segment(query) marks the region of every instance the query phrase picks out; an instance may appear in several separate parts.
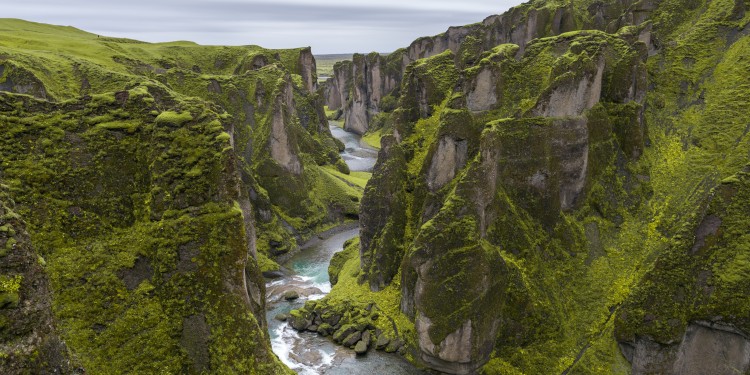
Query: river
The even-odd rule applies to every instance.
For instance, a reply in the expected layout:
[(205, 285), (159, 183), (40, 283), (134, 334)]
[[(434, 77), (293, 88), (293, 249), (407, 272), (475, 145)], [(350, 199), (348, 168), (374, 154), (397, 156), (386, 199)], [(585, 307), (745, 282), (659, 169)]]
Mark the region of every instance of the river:
[[(267, 317), (273, 350), (285, 364), (300, 374), (307, 375), (319, 374), (336, 375), (416, 374), (422, 373), (398, 355), (371, 350), (365, 356), (356, 356), (353, 350), (336, 345), (328, 339), (310, 332), (297, 332), (286, 323), (274, 319), (279, 314), (286, 314), (293, 309), (303, 306), (305, 301), (323, 298), (331, 290), (327, 270), (330, 261), (334, 253), (342, 250), (345, 241), (358, 235), (359, 227), (355, 224), (341, 227), (317, 237), (303, 246), (301, 251), (283, 265), (294, 274), (267, 282)], [(333, 136), (342, 141), (347, 148), (340, 154), (352, 171), (372, 171), (378, 152), (362, 144), (359, 136), (345, 131), (331, 121), (329, 125)], [(291, 288), (300, 291), (301, 298), (290, 302), (283, 299), (280, 294)]]

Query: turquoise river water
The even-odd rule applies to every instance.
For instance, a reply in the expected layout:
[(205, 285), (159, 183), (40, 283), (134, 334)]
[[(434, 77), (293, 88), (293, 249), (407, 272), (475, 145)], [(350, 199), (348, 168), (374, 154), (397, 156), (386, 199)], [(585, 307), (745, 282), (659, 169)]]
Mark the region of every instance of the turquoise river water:
[[(302, 246), (302, 250), (283, 265), (292, 273), (287, 276), (267, 282), (267, 317), (273, 350), (286, 365), (303, 375), (323, 374), (330, 375), (372, 375), (385, 374), (392, 375), (421, 374), (421, 372), (398, 355), (370, 350), (366, 355), (358, 356), (350, 349), (336, 345), (327, 338), (308, 332), (299, 333), (286, 323), (273, 318), (280, 313), (287, 313), (293, 309), (301, 307), (305, 301), (323, 298), (331, 290), (327, 270), (331, 259), (334, 253), (342, 250), (345, 241), (359, 235), (359, 227), (354, 224), (341, 227), (325, 235), (320, 236)], [(363, 145), (359, 136), (345, 131), (332, 122), (330, 126), (332, 134), (346, 145), (346, 149), (341, 155), (352, 171), (372, 171), (378, 152)], [(300, 299), (293, 301), (285, 301), (281, 296), (283, 292), (292, 289), (300, 291)]]

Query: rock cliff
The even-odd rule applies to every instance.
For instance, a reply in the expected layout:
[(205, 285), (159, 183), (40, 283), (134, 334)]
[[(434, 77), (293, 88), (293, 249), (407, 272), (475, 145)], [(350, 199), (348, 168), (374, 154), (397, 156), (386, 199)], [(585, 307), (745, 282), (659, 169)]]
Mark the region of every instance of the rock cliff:
[[(739, 214), (748, 212), (743, 195), (750, 144), (746, 138), (750, 92), (743, 82), (749, 68), (746, 3), (741, 1), (681, 3), (666, 1), (533, 1), (481, 22), (421, 40), (383, 59), (401, 63), (399, 86), (383, 97), (382, 84), (341, 89), (334, 76), (326, 89), (336, 91), (345, 117), (362, 130), (363, 118), (381, 128), (383, 148), (362, 202), (359, 273), (353, 277), (340, 273), (330, 301), (344, 298), (344, 293), (366, 286), (369, 300), (387, 305), (398, 294), (400, 312), (390, 313), (407, 345), (407, 357), (431, 369), (454, 374), (559, 373), (746, 373), (750, 357), (748, 352), (746, 247)], [(394, 96), (396, 105), (385, 111), (382, 104), (386, 96)], [(366, 99), (377, 90), (380, 102)], [(348, 63), (341, 63), (340, 75), (346, 75)]]
[[(3, 37), (0, 47), (0, 180), (4, 184), (3, 203), (15, 201), (15, 212), (2, 216), (3, 255), (15, 261), (3, 264), (3, 309), (0, 366), (4, 373), (24, 373), (29, 370), (70, 372), (79, 367), (87, 373), (251, 373), (278, 374), (290, 372), (271, 350), (265, 322), (265, 290), (262, 272), (276, 266), (270, 258), (294, 249), (297, 241), (311, 235), (317, 228), (357, 216), (356, 190), (345, 182), (347, 171), (327, 126), (310, 49), (268, 50), (257, 47), (208, 47), (186, 42), (155, 44), (97, 36), (79, 30), (12, 20), (1, 20)], [(20, 308), (30, 315), (18, 319)], [(26, 219), (26, 233), (18, 216)]]
[[(576, 30), (599, 30), (613, 33), (626, 25), (639, 25), (647, 20), (648, 15), (656, 7), (655, 2), (623, 0), (615, 2), (610, 1), (552, 2), (529, 2), (513, 8), (501, 15), (493, 15), (476, 24), (452, 27), (442, 34), (417, 39), (407, 47), (386, 55), (372, 53), (366, 56), (357, 53), (351, 62), (340, 63), (333, 76), (325, 82), (326, 104), (332, 110), (342, 109), (346, 127), (356, 132), (362, 133), (369, 129), (374, 115), (384, 111), (388, 112), (393, 108), (382, 108), (380, 100), (388, 95), (398, 99), (402, 78), (408, 65), (417, 60), (434, 56), (449, 50), (454, 53), (457, 65), (462, 68), (477, 62), (481, 54), (501, 44), (513, 44), (518, 46), (517, 55), (521, 56), (529, 42), (537, 38), (557, 35)], [(651, 45), (650, 35), (644, 35), (644, 42)], [(483, 106), (472, 99), (471, 108), (476, 105)], [(488, 82), (483, 75), (481, 82)]]
[(10, 199), (4, 186), (0, 186), (0, 258), (2, 262), (0, 268), (0, 354), (0, 371), (5, 374), (28, 373), (76, 373), (76, 366), (71, 363), (68, 349), (58, 333), (52, 313), (49, 281), (45, 272), (46, 260), (34, 251), (26, 229), (26, 224), (14, 210), (14, 202)]

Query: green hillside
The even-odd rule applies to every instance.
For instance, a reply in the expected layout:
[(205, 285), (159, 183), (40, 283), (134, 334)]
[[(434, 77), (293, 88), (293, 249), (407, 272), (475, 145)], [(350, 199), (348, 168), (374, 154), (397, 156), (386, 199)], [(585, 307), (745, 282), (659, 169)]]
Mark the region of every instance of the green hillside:
[[(9, 193), (3, 199), (26, 224), (34, 250), (49, 276), (52, 308), (60, 335), (68, 346), (70, 360), (92, 373), (155, 372), (282, 373), (286, 371), (271, 351), (266, 331), (263, 271), (275, 269), (274, 257), (295, 250), (296, 243), (329, 226), (357, 217), (361, 183), (349, 181), (348, 170), (339, 156), (339, 145), (330, 135), (321, 100), (315, 91), (315, 62), (309, 49), (269, 50), (254, 46), (233, 47), (203, 46), (187, 42), (155, 44), (99, 36), (71, 28), (0, 19), (0, 182)], [(14, 365), (25, 355), (31, 369), (39, 354), (23, 352), (19, 336), (3, 336), (1, 361)], [(4, 237), (5, 250), (0, 256), (14, 260), (16, 237)], [(22, 290), (29, 275), (8, 269), (9, 275), (19, 276)]]

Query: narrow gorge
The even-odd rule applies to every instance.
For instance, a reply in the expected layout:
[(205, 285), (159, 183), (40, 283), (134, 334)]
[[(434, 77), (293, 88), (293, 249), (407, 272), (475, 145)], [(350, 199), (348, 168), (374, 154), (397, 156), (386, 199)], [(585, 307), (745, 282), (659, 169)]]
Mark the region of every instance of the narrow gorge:
[(750, 2), (743, 0), (532, 0), (474, 24), (453, 27), (390, 53), (357, 54), (334, 65), (329, 78), (321, 81), (312, 48), (268, 49), (256, 46), (206, 46), (188, 42), (150, 43), (14, 19), (0, 19), (0, 373), (7, 374), (557, 374), (750, 374), (750, 25)]

